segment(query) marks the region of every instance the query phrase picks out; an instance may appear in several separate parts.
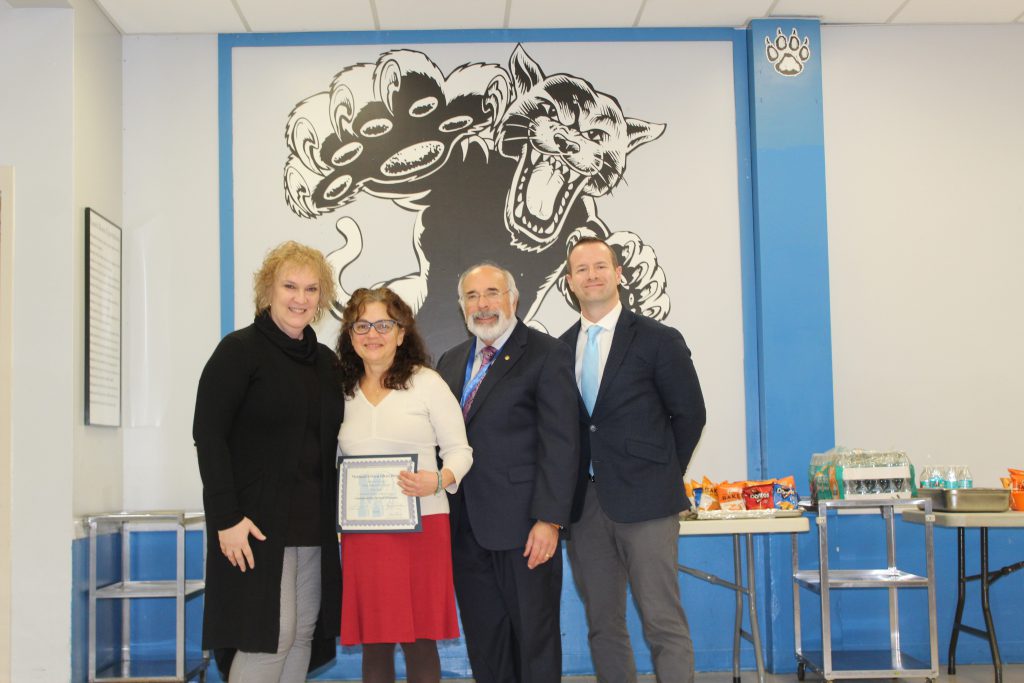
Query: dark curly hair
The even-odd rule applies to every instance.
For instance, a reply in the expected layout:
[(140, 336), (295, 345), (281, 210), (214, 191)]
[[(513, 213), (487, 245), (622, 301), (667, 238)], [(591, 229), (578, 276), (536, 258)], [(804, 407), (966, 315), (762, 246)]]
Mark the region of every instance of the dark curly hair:
[(351, 338), (353, 324), (360, 318), (367, 305), (377, 302), (384, 304), (390, 317), (395, 320), (404, 331), (404, 341), (397, 349), (393, 363), (382, 378), (383, 386), (390, 389), (407, 389), (409, 379), (418, 367), (431, 365), (424, 341), (418, 331), (411, 307), (387, 286), (374, 289), (361, 288), (353, 292), (344, 309), (341, 328), (336, 347), (342, 375), (342, 387), (345, 394), (350, 397), (354, 396), (356, 386), (365, 373), (363, 362), (354, 349)]

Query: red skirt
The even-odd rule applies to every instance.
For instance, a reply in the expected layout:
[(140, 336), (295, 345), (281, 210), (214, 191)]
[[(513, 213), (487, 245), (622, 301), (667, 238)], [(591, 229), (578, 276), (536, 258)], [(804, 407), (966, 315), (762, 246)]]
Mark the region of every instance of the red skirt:
[(422, 517), (422, 531), (418, 533), (376, 534), (341, 534), (343, 585), (340, 637), (342, 645), (412, 642), (419, 639), (441, 640), (459, 637), (453, 582), (449, 521), (448, 514), (435, 514)]

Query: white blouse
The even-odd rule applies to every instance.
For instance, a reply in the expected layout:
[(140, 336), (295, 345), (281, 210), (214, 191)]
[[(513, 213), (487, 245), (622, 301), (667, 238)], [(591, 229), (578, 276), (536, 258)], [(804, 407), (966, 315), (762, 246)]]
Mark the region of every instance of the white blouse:
[[(421, 367), (412, 374), (408, 390), (391, 390), (376, 407), (367, 400), (357, 384), (353, 398), (346, 397), (344, 419), (339, 432), (339, 445), (343, 454), (356, 456), (398, 454), (414, 452), (418, 454), (418, 471), (437, 472), (436, 449), (439, 445), (442, 464), (454, 474), (455, 482), (445, 490), (453, 494), (472, 464), (472, 450), (467, 441), (463, 416), (458, 402), (443, 379), (432, 369)], [(420, 498), (422, 515), (447, 513), (449, 509), (447, 496), (442, 492)]]

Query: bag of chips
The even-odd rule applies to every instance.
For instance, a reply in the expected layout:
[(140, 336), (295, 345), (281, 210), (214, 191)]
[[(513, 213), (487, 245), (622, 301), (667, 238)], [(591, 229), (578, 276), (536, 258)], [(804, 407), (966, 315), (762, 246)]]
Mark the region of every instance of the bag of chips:
[(684, 486), (686, 495), (689, 500), (691, 508), (697, 508), (696, 491), (700, 491), (700, 486), (694, 479), (689, 481), (684, 481)]
[(799, 496), (795, 488), (795, 478), (791, 475), (777, 479), (773, 487), (773, 505), (776, 509), (785, 510), (796, 510), (799, 500)]
[(1013, 510), (1024, 511), (1024, 470), (1008, 468), (1010, 476), (1010, 484), (1011, 494), (1010, 505)]
[(749, 481), (743, 490), (743, 496), (746, 510), (769, 509), (773, 508), (773, 491), (775, 479), (759, 481)]
[(719, 484), (717, 488), (717, 495), (721, 510), (740, 511), (746, 510), (743, 494), (743, 490), (746, 482), (728, 482), (726, 481)]
[(708, 511), (721, 509), (717, 497), (716, 486), (712, 481), (705, 476), (702, 482), (700, 499), (698, 503), (698, 510), (704, 510)]

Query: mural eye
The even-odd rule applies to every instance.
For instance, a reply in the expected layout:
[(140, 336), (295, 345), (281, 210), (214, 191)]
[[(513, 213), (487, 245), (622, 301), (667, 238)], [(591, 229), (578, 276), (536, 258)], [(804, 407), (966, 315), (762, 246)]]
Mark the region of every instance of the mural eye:
[(363, 144), (357, 141), (353, 141), (344, 145), (334, 152), (331, 158), (331, 162), (336, 168), (354, 161), (357, 157), (358, 158), (363, 150)]
[(585, 132), (584, 135), (593, 142), (602, 143), (608, 140), (609, 134), (605, 131), (598, 129), (592, 129)]
[(470, 116), (464, 115), (460, 116), (456, 116), (446, 120), (439, 125), (439, 131), (443, 133), (449, 133), (458, 131), (468, 127), (472, 124), (473, 120)]
[(426, 116), (434, 111), (438, 106), (438, 101), (436, 97), (430, 96), (419, 99), (410, 106), (409, 111), (410, 116), (417, 118)]
[(389, 119), (379, 118), (367, 122), (361, 126), (359, 133), (365, 137), (378, 137), (387, 134), (392, 129), (393, 125)]
[(557, 113), (554, 106), (549, 102), (545, 101), (541, 101), (538, 103), (538, 107), (540, 114), (547, 116), (551, 118), (557, 118)]
[(352, 185), (353, 179), (351, 175), (341, 175), (330, 182), (323, 192), (324, 199), (328, 201), (333, 201), (343, 196)]

